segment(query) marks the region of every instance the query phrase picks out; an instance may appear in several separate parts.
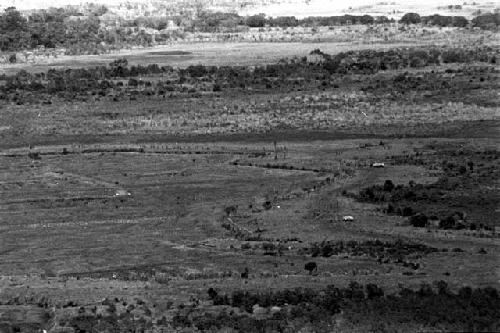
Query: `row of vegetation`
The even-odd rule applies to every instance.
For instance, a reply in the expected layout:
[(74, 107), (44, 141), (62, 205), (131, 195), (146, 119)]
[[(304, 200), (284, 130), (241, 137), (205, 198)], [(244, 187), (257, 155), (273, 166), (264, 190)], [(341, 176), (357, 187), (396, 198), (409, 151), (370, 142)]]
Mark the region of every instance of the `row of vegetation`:
[(413, 243), (409, 243), (399, 240), (392, 242), (384, 242), (380, 240), (366, 241), (361, 242), (355, 241), (350, 241), (346, 242), (340, 241), (336, 242), (326, 241), (319, 243), (314, 243), (301, 251), (312, 256), (330, 257), (335, 255), (348, 254), (354, 256), (366, 256), (383, 261), (386, 259), (394, 261), (400, 261), (408, 257), (418, 257), (439, 251), (439, 249), (421, 244)]
[[(346, 25), (351, 24), (382, 24), (392, 22), (386, 17), (374, 17), (369, 15), (357, 16), (350, 15), (297, 19), (293, 17), (279, 17), (275, 18), (258, 15), (243, 17), (236, 14), (202, 12), (194, 19), (182, 16), (170, 18), (140, 18), (133, 20), (119, 19), (120, 23), (116, 25), (117, 16), (114, 20), (104, 19), (102, 15), (108, 13), (105, 6), (93, 6), (82, 11), (72, 7), (35, 11), (25, 17), (14, 7), (8, 7), (0, 17), (0, 50), (13, 52), (39, 48), (64, 48), (68, 54), (96, 54), (133, 45), (146, 46), (180, 38), (184, 32), (239, 32), (252, 27), (294, 27), (298, 26), (309, 27)], [(470, 25), (484, 29), (496, 29), (500, 23), (499, 14), (487, 14), (479, 16), (470, 21), (461, 16), (446, 16), (436, 15), (421, 17), (415, 13), (408, 13), (399, 21), (404, 24), (424, 23), (425, 25), (463, 27)], [(174, 22), (181, 29), (165, 30), (170, 22)], [(15, 63), (14, 56), (9, 59)]]
[(494, 331), (500, 329), (500, 316), (497, 310), (500, 305), (498, 290), (490, 287), (473, 289), (468, 287), (461, 288), (456, 294), (450, 290), (446, 282), (440, 281), (433, 286), (424, 283), (417, 291), (405, 288), (395, 295), (385, 295), (383, 289), (374, 284), (362, 285), (354, 281), (346, 288), (338, 288), (331, 285), (323, 290), (300, 288), (289, 290), (261, 292), (260, 293), (238, 290), (229, 295), (221, 295), (214, 289), (209, 289), (209, 296), (215, 305), (232, 307), (240, 310), (222, 308), (217, 312), (204, 312), (193, 309), (182, 309), (173, 319), (172, 325), (177, 328), (195, 328), (201, 331), (211, 331), (228, 328), (241, 332), (263, 332), (267, 331), (288, 332), (297, 331), (306, 326), (316, 331), (327, 331), (340, 313), (348, 322), (368, 325), (367, 329), (385, 331), (395, 324), (416, 327), (449, 331)]
[[(343, 52), (333, 56), (324, 53), (320, 50), (314, 50), (309, 57), (298, 58), (283, 60), (276, 64), (265, 65), (254, 68), (243, 66), (223, 66), (219, 67), (198, 65), (182, 69), (153, 64), (145, 66), (129, 66), (126, 59), (119, 59), (106, 66), (72, 69), (51, 69), (47, 72), (32, 74), (23, 70), (14, 75), (0, 75), (0, 82), (5, 81), (0, 86), (0, 99), (9, 99), (26, 91), (36, 95), (42, 94), (63, 96), (68, 92), (70, 98), (74, 98), (74, 94), (98, 94), (104, 96), (110, 93), (134, 91), (142, 95), (163, 95), (174, 92), (194, 92), (198, 90), (216, 92), (227, 89), (245, 89), (251, 86), (253, 90), (270, 89), (277, 90), (288, 87), (312, 88), (333, 86), (338, 87), (333, 81), (338, 75), (355, 74), (371, 74), (379, 71), (395, 69), (416, 68), (443, 63), (457, 63), (468, 64), (477, 62), (497, 64), (498, 55), (494, 48), (486, 47), (472, 49), (431, 47), (431, 48), (392, 49), (387, 51), (375, 51), (367, 50)], [(409, 86), (405, 75), (392, 80), (403, 88)], [(36, 98), (39, 102), (44, 99)]]
[(118, 299), (113, 300), (105, 299), (100, 306), (106, 309), (97, 313), (95, 306), (89, 309), (80, 306), (77, 314), (59, 323), (62, 327), (71, 328), (77, 332), (106, 331), (130, 331), (158, 329), (195, 330), (203, 332), (211, 332), (223, 329), (232, 329), (239, 332), (295, 332), (307, 326), (315, 331), (328, 331), (340, 316), (349, 323), (364, 326), (371, 330), (387, 331), (394, 327), (397, 322), (399, 327), (419, 327), (428, 330), (461, 331), (497, 331), (500, 327), (500, 316), (497, 310), (500, 306), (500, 299), (498, 291), (492, 287), (478, 288), (462, 287), (456, 292), (451, 291), (446, 282), (440, 281), (432, 285), (424, 283), (416, 290), (404, 288), (396, 294), (386, 294), (382, 288), (372, 283), (363, 286), (356, 282), (351, 282), (348, 287), (340, 288), (330, 285), (322, 290), (301, 288), (262, 292), (256, 292), (237, 290), (229, 294), (222, 294), (212, 287), (208, 291), (208, 296), (215, 307), (210, 309), (206, 307), (200, 308), (196, 306), (179, 306), (172, 318), (168, 319), (160, 314), (154, 314), (141, 300), (134, 304), (128, 304)]

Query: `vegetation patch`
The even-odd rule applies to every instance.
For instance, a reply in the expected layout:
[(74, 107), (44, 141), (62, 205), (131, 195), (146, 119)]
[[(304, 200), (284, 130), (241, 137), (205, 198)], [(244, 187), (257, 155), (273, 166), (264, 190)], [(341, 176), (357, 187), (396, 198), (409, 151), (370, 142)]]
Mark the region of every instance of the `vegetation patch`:
[(416, 227), (437, 227), (443, 229), (465, 229), (476, 230), (481, 229), (492, 230), (499, 215), (495, 212), (497, 203), (500, 198), (497, 192), (489, 187), (490, 182), (499, 177), (498, 162), (499, 153), (495, 150), (473, 151), (466, 149), (457, 150), (451, 147), (446, 148), (433, 146), (439, 152), (435, 155), (429, 155), (417, 153), (411, 156), (390, 158), (397, 164), (405, 164), (426, 165), (432, 168), (440, 167), (443, 173), (435, 183), (429, 184), (418, 184), (411, 180), (408, 184), (395, 184), (390, 180), (386, 180), (383, 185), (376, 185), (364, 188), (354, 197), (358, 200), (364, 202), (380, 203), (386, 205), (384, 211), (388, 214), (393, 214), (408, 217), (410, 224)]
[(186, 327), (196, 328), (202, 331), (209, 331), (214, 329), (231, 328), (238, 331), (259, 332), (270, 330), (289, 332), (312, 324), (314, 328), (319, 329), (335, 322), (335, 316), (341, 312), (348, 321), (356, 323), (376, 323), (380, 328), (391, 327), (395, 321), (401, 324), (423, 325), (426, 329), (435, 329), (467, 331), (494, 331), (500, 327), (500, 315), (496, 310), (500, 305), (500, 298), (497, 290), (493, 288), (477, 288), (463, 287), (455, 293), (450, 290), (446, 282), (440, 281), (435, 284), (435, 288), (428, 284), (424, 284), (416, 291), (404, 288), (398, 294), (386, 295), (382, 289), (374, 284), (362, 285), (354, 281), (346, 288), (338, 288), (331, 285), (322, 290), (316, 290), (301, 288), (272, 292), (256, 293), (245, 291), (236, 291), (229, 295), (219, 295), (213, 288), (208, 291), (214, 305), (224, 305), (239, 309), (241, 312), (222, 309), (215, 313), (204, 312), (199, 310), (182, 310), (174, 317), (173, 327)]
[(394, 260), (399, 260), (411, 256), (421, 257), (421, 256), (440, 251), (439, 249), (421, 244), (413, 243), (409, 243), (399, 240), (392, 242), (384, 242), (379, 240), (359, 242), (355, 241), (342, 242), (344, 241), (334, 242), (326, 241), (319, 243), (314, 243), (303, 249), (304, 253), (309, 254), (313, 257), (329, 257), (337, 255), (367, 256), (373, 258), (381, 259), (386, 258)]

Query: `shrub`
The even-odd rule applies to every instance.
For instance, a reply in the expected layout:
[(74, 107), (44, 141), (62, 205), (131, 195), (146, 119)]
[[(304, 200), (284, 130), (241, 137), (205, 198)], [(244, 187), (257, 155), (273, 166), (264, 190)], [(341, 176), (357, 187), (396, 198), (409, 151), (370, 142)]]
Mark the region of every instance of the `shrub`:
[(395, 186), (391, 180), (386, 180), (384, 184), (384, 188), (383, 186), (384, 191), (389, 192), (391, 192), (394, 188)]
[(487, 13), (489, 14), (480, 15), (476, 17), (472, 20), (472, 24), (474, 27), (478, 27), (482, 29), (494, 29), (500, 25), (500, 13), (492, 13), (494, 14)]
[(426, 227), (428, 223), (428, 217), (423, 214), (417, 214), (410, 217), (410, 224), (414, 227)]
[(262, 244), (262, 249), (265, 251), (274, 251), (276, 250), (276, 246), (272, 243), (270, 242), (266, 242)]
[(317, 270), (318, 267), (316, 263), (314, 262), (309, 262), (305, 264), (304, 269), (310, 272), (308, 273), (311, 274), (312, 274), (312, 272)]
[(246, 25), (250, 27), (264, 27), (266, 23), (266, 19), (264, 15), (254, 15), (246, 18)]
[(28, 155), (29, 158), (33, 160), (40, 160), (41, 158), (40, 154), (37, 152), (29, 152)]
[(396, 210), (393, 204), (391, 203), (389, 203), (387, 207), (386, 212), (387, 214), (391, 214), (395, 212)]
[(349, 283), (349, 288), (345, 291), (344, 296), (347, 298), (357, 300), (361, 300), (365, 298), (365, 295), (363, 290), (363, 286), (357, 282), (353, 281)]
[(207, 292), (210, 299), (212, 300), (216, 298), (218, 294), (216, 290), (214, 288), (210, 287)]
[(137, 79), (131, 78), (130, 78), (128, 82), (128, 86), (130, 87), (134, 87), (138, 86), (139, 82)]
[(421, 22), (421, 18), (419, 14), (413, 13), (407, 13), (401, 18), (400, 22), (404, 24), (417, 24)]
[(447, 49), (449, 50), (445, 50), (442, 54), (442, 59), (444, 63), (467, 63), (472, 61), (472, 57), (467, 53), (462, 50), (456, 49)]
[(441, 220), (439, 223), (439, 227), (442, 229), (452, 229), (455, 227), (456, 223), (455, 217), (451, 215), (446, 218)]
[(237, 210), (237, 206), (236, 205), (232, 205), (230, 206), (226, 206), (224, 209), (224, 211), (227, 216), (232, 216), (230, 215), (236, 214)]
[(377, 298), (384, 296), (384, 293), (382, 289), (375, 284), (374, 284), (371, 283), (366, 285), (366, 295), (368, 299), (372, 299)]
[(401, 215), (406, 217), (408, 216), (412, 216), (414, 213), (412, 207), (407, 206), (405, 207), (404, 207), (401, 213)]
[(197, 65), (195, 66), (191, 65), (186, 69), (188, 73), (189, 73), (191, 77), (202, 77), (206, 75), (207, 75), (207, 70), (205, 66), (201, 65)]

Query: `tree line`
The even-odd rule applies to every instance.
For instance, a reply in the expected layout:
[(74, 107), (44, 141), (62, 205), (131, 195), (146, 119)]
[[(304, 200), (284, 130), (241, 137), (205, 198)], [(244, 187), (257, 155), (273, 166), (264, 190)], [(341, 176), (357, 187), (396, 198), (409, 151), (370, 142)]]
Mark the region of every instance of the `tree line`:
[[(174, 38), (181, 37), (184, 32), (238, 32), (248, 28), (271, 27), (287, 28), (300, 26), (305, 27), (334, 26), (354, 24), (383, 24), (395, 21), (384, 16), (375, 17), (368, 15), (351, 15), (320, 17), (308, 17), (300, 20), (293, 16), (279, 17), (268, 17), (263, 14), (250, 16), (241, 16), (232, 13), (202, 12), (194, 19), (179, 17), (142, 17), (132, 20), (120, 20), (119, 24), (103, 19), (103, 15), (108, 11), (104, 6), (98, 6), (83, 13), (71, 7), (35, 11), (25, 17), (14, 7), (8, 7), (0, 16), (0, 51), (11, 52), (41, 48), (65, 48), (68, 54), (97, 54), (134, 45), (148, 46), (158, 42), (164, 42)], [(404, 24), (423, 24), (437, 26), (465, 27), (469, 25), (486, 29), (497, 28), (500, 23), (500, 14), (486, 14), (476, 17), (470, 22), (462, 16), (449, 16), (435, 15), (422, 17), (414, 13), (408, 13), (399, 21)], [(164, 31), (170, 20), (180, 27), (178, 31)], [(149, 34), (145, 29), (153, 29), (161, 33)], [(14, 56), (11, 60), (16, 61)]]
[(428, 16), (421, 16), (416, 13), (407, 13), (401, 18), (400, 22), (404, 24), (424, 24), (429, 26), (450, 27), (467, 27), (470, 23), (472, 27), (484, 29), (496, 29), (500, 24), (500, 13), (488, 13), (477, 16), (470, 21), (462, 16), (447, 16), (436, 14)]

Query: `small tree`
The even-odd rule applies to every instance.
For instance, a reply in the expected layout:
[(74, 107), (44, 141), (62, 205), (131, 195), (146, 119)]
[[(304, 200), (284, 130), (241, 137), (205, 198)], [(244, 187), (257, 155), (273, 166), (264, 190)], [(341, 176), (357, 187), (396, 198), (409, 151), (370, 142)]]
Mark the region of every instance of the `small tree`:
[(401, 18), (400, 22), (404, 24), (417, 24), (421, 22), (421, 18), (419, 14), (415, 13), (407, 13)]
[(220, 92), (222, 89), (220, 85), (216, 83), (213, 85), (213, 92)]
[(410, 217), (410, 224), (414, 227), (426, 227), (428, 222), (428, 217), (423, 214), (417, 214)]
[(266, 19), (264, 15), (262, 14), (258, 15), (255, 15), (247, 17), (245, 22), (247, 26), (252, 27), (264, 27), (266, 23)]
[(442, 229), (451, 229), (455, 226), (456, 222), (454, 217), (451, 215), (446, 218), (440, 221), (439, 226)]
[(306, 262), (304, 269), (305, 267), (305, 270), (309, 271), (309, 274), (311, 274), (315, 271), (317, 271), (317, 267), (318, 268), (316, 263), (314, 262), (308, 262), (307, 264)]
[(407, 207), (404, 207), (401, 213), (402, 216), (409, 216), (413, 215), (413, 209), (409, 206), (405, 206)]
[(384, 184), (384, 187), (383, 188), (385, 192), (391, 192), (394, 188), (395, 186), (391, 180), (386, 180)]
[(445, 281), (441, 280), (437, 282), (435, 282), (437, 289), (439, 295), (449, 295), (450, 293), (450, 289), (449, 291), (448, 285)]
[(389, 203), (387, 208), (386, 211), (387, 214), (391, 214), (395, 212), (396, 209), (395, 208), (393, 204), (391, 203)]
[(236, 205), (232, 205), (230, 206), (226, 206), (224, 209), (225, 212), (227, 216), (230, 216), (236, 214), (237, 210), (237, 206)]
[(208, 294), (209, 298), (213, 300), (216, 296), (217, 297), (218, 294), (217, 291), (213, 288), (212, 287), (208, 289)]
[(370, 283), (366, 285), (366, 294), (368, 299), (372, 299), (377, 298), (384, 296), (384, 293), (382, 289), (375, 284)]
[(365, 295), (363, 290), (363, 286), (359, 283), (355, 281), (351, 281), (347, 290), (348, 295), (348, 298), (351, 298), (355, 300), (361, 300), (365, 298)]

